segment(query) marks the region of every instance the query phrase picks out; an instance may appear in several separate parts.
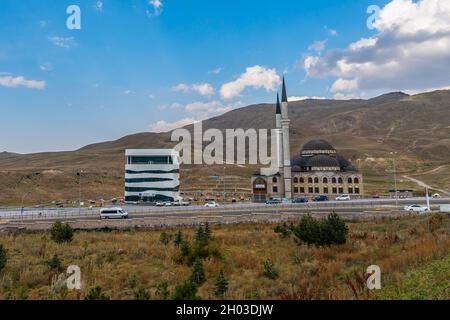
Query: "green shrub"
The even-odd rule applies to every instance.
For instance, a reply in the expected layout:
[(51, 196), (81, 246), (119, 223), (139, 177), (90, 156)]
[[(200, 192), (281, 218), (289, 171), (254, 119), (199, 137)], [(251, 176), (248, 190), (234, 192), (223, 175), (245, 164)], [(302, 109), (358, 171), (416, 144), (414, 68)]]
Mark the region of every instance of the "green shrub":
[(167, 245), (170, 243), (172, 236), (169, 234), (165, 232), (162, 232), (160, 236), (160, 241), (162, 244), (166, 246)]
[(216, 279), (214, 290), (214, 293), (216, 297), (218, 297), (223, 298), (223, 297), (228, 290), (228, 280), (223, 270), (221, 270), (217, 278)]
[(295, 240), (298, 244), (305, 243), (309, 245), (320, 245), (318, 246), (337, 244), (342, 244), (346, 242), (348, 233), (348, 228), (343, 220), (335, 213), (331, 213), (327, 218), (320, 220), (315, 219), (310, 215), (304, 216), (294, 228), (294, 232)]
[(51, 239), (57, 243), (68, 243), (72, 241), (73, 239), (73, 233), (74, 233), (72, 228), (69, 224), (61, 223), (60, 221), (56, 221), (53, 225), (50, 230), (50, 233)]
[(62, 263), (57, 254), (55, 254), (48, 262), (47, 260), (47, 265), (51, 271), (56, 271), (61, 272), (63, 269)]
[(150, 295), (148, 291), (144, 286), (141, 285), (136, 288), (135, 287), (134, 294), (134, 299), (137, 300), (150, 300)]
[(110, 300), (110, 297), (104, 293), (103, 294), (102, 289), (100, 286), (96, 286), (91, 288), (90, 288), (88, 293), (85, 297), (85, 300)]
[(285, 238), (289, 237), (292, 233), (293, 229), (293, 225), (292, 224), (288, 225), (287, 223), (283, 223), (282, 225), (279, 225), (274, 228), (274, 232), (278, 234), (280, 234), (281, 237)]
[(188, 279), (180, 285), (176, 286), (175, 291), (172, 297), (173, 300), (200, 300), (200, 298), (197, 294), (198, 289), (198, 285), (193, 282), (189, 279)]
[(7, 262), (6, 250), (4, 249), (3, 245), (0, 245), (0, 274), (3, 271), (6, 266)]
[(202, 262), (201, 260), (197, 258), (193, 264), (192, 269), (192, 273), (190, 277), (190, 279), (191, 281), (199, 286), (201, 286), (206, 280), (206, 278)]
[(158, 284), (157, 283), (155, 294), (162, 300), (167, 300), (169, 297), (170, 293), (168, 289), (168, 283), (165, 281)]
[(434, 232), (442, 227), (444, 221), (444, 217), (442, 214), (438, 213), (434, 212), (436, 213), (432, 213), (430, 217), (428, 219), (428, 227), (429, 231), (433, 233)]
[(180, 229), (176, 234), (174, 238), (174, 244), (178, 249), (181, 246), (184, 240), (183, 240), (184, 238), (182, 233)]
[(267, 259), (264, 263), (264, 270), (263, 275), (267, 278), (274, 280), (278, 278), (279, 276), (279, 274), (271, 260)]

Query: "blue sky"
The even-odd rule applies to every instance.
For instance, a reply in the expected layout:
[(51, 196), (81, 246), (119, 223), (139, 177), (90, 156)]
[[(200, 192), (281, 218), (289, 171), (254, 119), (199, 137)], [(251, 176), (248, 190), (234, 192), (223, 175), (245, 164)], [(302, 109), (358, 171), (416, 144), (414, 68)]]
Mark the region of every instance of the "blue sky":
[[(352, 75), (324, 69), (327, 53), (333, 48), (345, 48), (361, 39), (373, 37), (383, 32), (383, 25), (371, 31), (366, 26), (368, 6), (375, 4), (382, 8), (391, 1), (363, 0), (266, 1), (262, 0), (233, 1), (129, 0), (70, 0), (0, 0), (0, 6), (0, 150), (25, 153), (42, 151), (71, 150), (91, 143), (119, 138), (127, 134), (148, 131), (163, 131), (249, 104), (274, 101), (280, 76), (286, 72), (289, 95), (297, 97), (313, 97), (342, 98), (356, 96), (365, 97), (396, 89), (418, 90), (449, 85), (442, 78), (422, 86), (418, 84), (399, 85), (392, 79), (393, 86), (383, 87)], [(78, 5), (81, 10), (81, 30), (69, 30), (66, 26), (68, 5)], [(314, 62), (305, 68), (305, 60)]]

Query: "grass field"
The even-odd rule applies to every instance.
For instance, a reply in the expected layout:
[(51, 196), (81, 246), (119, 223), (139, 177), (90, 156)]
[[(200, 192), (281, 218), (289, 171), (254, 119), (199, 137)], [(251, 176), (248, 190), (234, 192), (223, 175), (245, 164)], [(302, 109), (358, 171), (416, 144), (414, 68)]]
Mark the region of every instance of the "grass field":
[[(213, 239), (211, 244), (218, 253), (215, 257), (203, 261), (206, 281), (199, 289), (198, 294), (202, 299), (216, 299), (214, 288), (218, 273), (222, 268), (230, 284), (223, 299), (450, 299), (449, 283), (450, 275), (450, 219), (447, 214), (441, 218), (421, 216), (378, 222), (347, 222), (349, 233), (346, 244), (321, 247), (298, 245), (291, 236), (283, 237), (273, 231), (275, 225), (252, 225), (212, 226)], [(50, 235), (41, 233), (0, 236), (0, 243), (7, 251), (7, 264), (0, 276), (0, 299), (83, 299), (91, 287), (101, 286), (103, 292), (113, 299), (135, 299), (137, 288), (148, 292), (151, 299), (162, 299), (162, 289), (166, 283), (170, 298), (177, 286), (191, 275), (191, 267), (176, 261), (181, 251), (170, 241), (166, 245), (160, 241), (162, 232), (173, 235), (179, 230), (152, 231), (130, 230), (131, 231), (89, 232), (76, 231), (72, 243), (57, 244), (50, 240)], [(59, 257), (63, 268), (75, 264), (81, 268), (82, 289), (68, 292), (51, 286), (51, 280), (59, 271), (52, 271), (47, 263), (56, 253)], [(376, 264), (382, 269), (382, 290), (369, 291), (366, 286), (366, 267)], [(279, 276), (272, 280), (265, 275), (264, 262), (269, 259)], [(184, 229), (182, 234), (192, 242), (195, 235), (195, 229)]]

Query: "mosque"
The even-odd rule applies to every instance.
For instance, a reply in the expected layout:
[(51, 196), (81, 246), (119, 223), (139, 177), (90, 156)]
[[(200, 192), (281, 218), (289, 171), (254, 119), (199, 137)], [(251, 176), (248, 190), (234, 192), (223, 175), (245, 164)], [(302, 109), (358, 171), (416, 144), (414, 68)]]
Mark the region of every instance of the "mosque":
[(277, 159), (275, 168), (263, 168), (251, 177), (253, 202), (264, 202), (268, 199), (273, 198), (285, 199), (289, 201), (301, 197), (311, 197), (323, 195), (333, 199), (342, 194), (347, 194), (354, 198), (359, 198), (364, 193), (362, 175), (346, 158), (339, 154), (333, 146), (325, 140), (319, 139), (310, 141), (305, 144), (297, 155), (291, 158), (289, 137), (290, 123), (288, 111), (288, 100), (285, 82), (283, 77), (281, 105), (277, 94), (277, 100), (275, 120), (276, 121)]

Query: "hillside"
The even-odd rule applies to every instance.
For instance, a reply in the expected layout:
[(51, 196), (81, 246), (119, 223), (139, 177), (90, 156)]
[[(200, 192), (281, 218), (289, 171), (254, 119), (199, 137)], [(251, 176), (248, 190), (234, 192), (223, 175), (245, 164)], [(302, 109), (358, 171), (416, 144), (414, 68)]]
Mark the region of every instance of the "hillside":
[[(381, 193), (393, 185), (393, 158), (395, 158), (400, 177), (404, 175), (412, 176), (438, 188), (450, 189), (450, 182), (446, 173), (450, 167), (450, 91), (436, 91), (412, 96), (401, 93), (391, 93), (367, 100), (307, 100), (290, 103), (292, 155), (299, 152), (303, 143), (315, 138), (327, 139), (343, 154), (362, 170), (366, 178), (366, 190), (370, 193)], [(95, 198), (121, 197), (123, 182), (124, 148), (160, 148), (176, 145), (170, 141), (170, 133), (139, 133), (116, 140), (89, 145), (76, 151), (28, 154), (23, 155), (7, 153), (0, 153), (0, 205), (19, 203), (23, 197), (26, 204), (61, 199), (78, 199), (79, 188), (77, 172), (83, 170), (82, 183), (83, 197)], [(204, 130), (211, 128), (274, 128), (274, 104), (258, 104), (238, 109), (208, 120), (203, 123)], [(220, 166), (204, 168), (200, 166), (187, 166), (182, 168), (182, 188), (212, 189), (217, 182), (203, 178), (216, 174), (222, 175), (224, 168)], [(225, 169), (227, 178), (237, 191), (249, 188), (249, 175), (257, 168), (230, 166)], [(400, 182), (400, 186), (417, 187), (414, 183), (405, 180)], [(436, 171), (444, 173), (437, 176)]]

